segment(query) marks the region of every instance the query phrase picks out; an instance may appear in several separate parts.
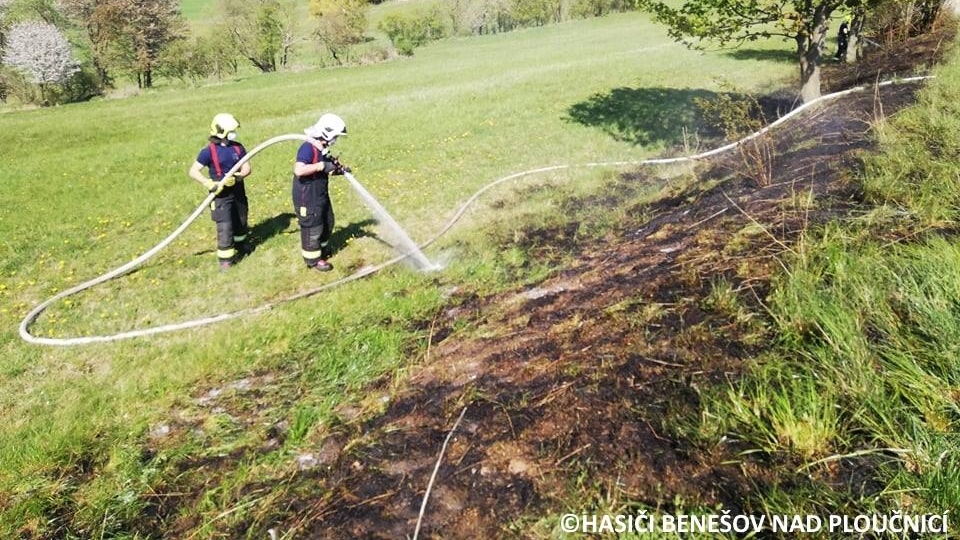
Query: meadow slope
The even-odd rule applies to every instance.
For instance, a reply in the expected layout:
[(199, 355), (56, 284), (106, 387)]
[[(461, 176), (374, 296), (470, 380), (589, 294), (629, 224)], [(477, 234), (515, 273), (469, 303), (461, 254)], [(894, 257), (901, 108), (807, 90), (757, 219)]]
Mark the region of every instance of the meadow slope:
[[(955, 292), (954, 217), (949, 153), (922, 136), (927, 129), (949, 143), (960, 129), (941, 113), (957, 102), (957, 55), (936, 69), (937, 83), (878, 87), (820, 107), (756, 144), (696, 166), (641, 168), (629, 165), (559, 169), (508, 182), (489, 192), (427, 253), (443, 270), (425, 275), (401, 266), (231, 322), (142, 339), (67, 348), (30, 346), (17, 337), (16, 323), (36, 302), (131, 259), (165, 237), (204, 197), (185, 174), (216, 111), (234, 112), (248, 147), (273, 135), (299, 131), (327, 109), (346, 117), (350, 134), (334, 149), (418, 242), (430, 237), (475, 190), (505, 175), (545, 166), (627, 161), (718, 145), (721, 135), (706, 125), (696, 102), (758, 94), (769, 119), (796, 104), (788, 82), (795, 70), (778, 43), (752, 43), (749, 50), (696, 53), (674, 44), (641, 14), (624, 14), (492, 36), (450, 39), (417, 49), (415, 56), (377, 65), (252, 76), (193, 87), (168, 87), (121, 99), (1, 114), (0, 287), (0, 538), (402, 538), (411, 536), (441, 447), (462, 414), (439, 468), (421, 538), (571, 538), (560, 530), (560, 514), (651, 511), (717, 513), (938, 512), (960, 504), (951, 434), (956, 431)], [(288, 199), (293, 143), (259, 155), (249, 184), (256, 251), (228, 273), (216, 271), (212, 226), (205, 215), (165, 251), (129, 275), (57, 304), (32, 327), (39, 336), (70, 336), (120, 332), (277, 302), (391, 257), (390, 238), (342, 182), (333, 184), (338, 217), (333, 276), (309, 275), (298, 258), (298, 229)], [(952, 48), (953, 28), (948, 27), (854, 66), (830, 66), (824, 76), (830, 90), (925, 71)]]
[[(224, 529), (262, 535), (290, 486), (281, 479), (297, 470), (298, 459), (328, 427), (342, 421), (344, 403), (365, 411), (379, 407), (363, 389), (376, 380), (398, 379), (430, 350), (429, 323), (454, 294), (482, 297), (548, 276), (572, 261), (576, 251), (557, 247), (548, 258), (502, 242), (538, 225), (562, 224), (579, 215), (592, 226), (576, 234), (581, 240), (602, 235), (625, 210), (565, 206), (565, 200), (599, 191), (616, 178), (616, 169), (575, 169), (531, 179), (480, 204), (429, 255), (448, 265), (441, 274), (421, 275), (400, 267), (317, 297), (278, 306), (266, 314), (188, 332), (74, 348), (33, 347), (18, 339), (17, 324), (30, 307), (51, 295), (115, 267), (150, 248), (178, 224), (204, 197), (184, 173), (204, 142), (209, 118), (227, 108), (241, 120), (241, 138), (249, 146), (276, 134), (298, 132), (326, 110), (336, 111), (348, 120), (351, 134), (336, 147), (357, 176), (419, 241), (431, 235), (472, 191), (501, 176), (535, 167), (641, 158), (685, 142), (696, 146), (699, 126), (692, 99), (714, 96), (734, 81), (739, 91), (766, 91), (794, 71), (776, 55), (733, 56), (724, 52), (696, 53), (677, 46), (640, 14), (626, 14), (506, 34), (444, 41), (417, 50), (415, 57), (373, 66), (244, 77), (196, 87), (160, 89), (127, 98), (2, 114), (4, 179), (0, 199), (0, 402), (6, 420), (0, 430), (0, 536), (33, 538), (94, 537), (222, 536)], [(316, 287), (319, 277), (304, 274), (297, 252), (297, 232), (287, 196), (293, 145), (266, 152), (255, 161), (249, 185), (256, 252), (230, 273), (218, 274), (212, 253), (212, 228), (205, 216), (160, 255), (134, 273), (56, 305), (38, 320), (32, 331), (47, 336), (109, 334), (255, 306)], [(391, 256), (363, 206), (337, 184), (336, 278)], [(223, 405), (210, 406), (210, 396), (235, 397), (246, 417)], [(637, 187), (640, 199), (658, 191), (660, 184)], [(456, 328), (468, 335), (476, 324), (465, 318)]]

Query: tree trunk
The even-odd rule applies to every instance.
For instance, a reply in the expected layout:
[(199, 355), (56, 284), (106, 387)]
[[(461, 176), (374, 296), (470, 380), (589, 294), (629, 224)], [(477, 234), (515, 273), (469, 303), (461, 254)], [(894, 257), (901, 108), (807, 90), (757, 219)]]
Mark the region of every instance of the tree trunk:
[(112, 87), (112, 81), (108, 71), (106, 67), (94, 56), (92, 60), (93, 65), (98, 77), (100, 86), (105, 88), (108, 87)]
[(87, 23), (87, 35), (91, 45), (91, 58), (93, 66), (100, 80), (99, 85), (103, 88), (112, 87), (112, 79), (108, 70), (107, 51), (107, 44), (106, 31), (101, 28), (101, 26), (92, 21)]
[(850, 31), (846, 56), (845, 61), (851, 63), (858, 61), (863, 57), (863, 43), (861, 37), (865, 21), (865, 15), (861, 12), (857, 12), (853, 17), (850, 26)]
[(805, 103), (821, 97), (820, 86), (819, 52), (814, 48), (808, 46), (810, 40), (805, 37), (797, 37), (800, 68), (801, 93), (801, 99)]
[(246, 56), (249, 61), (263, 73), (268, 73), (276, 71), (273, 65), (271, 65), (273, 61), (263, 61), (256, 57), (248, 54)]
[(801, 99), (805, 103), (815, 100), (821, 96), (820, 85), (820, 60), (827, 33), (827, 21), (831, 12), (823, 6), (819, 6), (815, 10), (811, 26), (798, 34), (796, 38), (800, 67), (801, 91)]

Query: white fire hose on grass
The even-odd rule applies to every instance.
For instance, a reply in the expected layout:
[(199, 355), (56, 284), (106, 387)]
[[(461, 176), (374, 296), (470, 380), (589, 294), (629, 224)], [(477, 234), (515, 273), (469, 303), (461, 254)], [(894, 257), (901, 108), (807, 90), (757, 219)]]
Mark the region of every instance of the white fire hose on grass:
[[(364, 268), (350, 275), (318, 287), (259, 306), (183, 322), (127, 331), (115, 334), (66, 338), (55, 338), (35, 336), (30, 333), (30, 326), (48, 307), (58, 301), (130, 272), (151, 258), (167, 246), (189, 226), (208, 206), (216, 194), (210, 193), (187, 219), (160, 243), (133, 260), (100, 276), (60, 292), (34, 307), (20, 323), (19, 334), (23, 340), (37, 345), (69, 346), (108, 342), (194, 328), (267, 311), (280, 304), (304, 298), (364, 277), (411, 257), (421, 271), (436, 268), (418, 251), (429, 246), (449, 231), (481, 195), (499, 184), (522, 177), (577, 167), (639, 166), (672, 164), (699, 160), (731, 150), (770, 131), (817, 104), (871, 88), (899, 83), (910, 83), (932, 78), (932, 76), (918, 76), (881, 82), (874, 85), (857, 87), (823, 96), (816, 100), (803, 104), (762, 129), (739, 140), (709, 151), (681, 157), (549, 166), (516, 173), (495, 180), (482, 187), (462, 204), (444, 226), (431, 238), (418, 246), (411, 242), (403, 248), (407, 251), (375, 266)], [(288, 134), (271, 138), (255, 147), (225, 174), (224, 178), (231, 175), (260, 151), (280, 142), (296, 140), (309, 142), (322, 149), (316, 141), (304, 135)], [(393, 222), (391, 217), (363, 188), (350, 172), (345, 172), (347, 179), (381, 221)]]

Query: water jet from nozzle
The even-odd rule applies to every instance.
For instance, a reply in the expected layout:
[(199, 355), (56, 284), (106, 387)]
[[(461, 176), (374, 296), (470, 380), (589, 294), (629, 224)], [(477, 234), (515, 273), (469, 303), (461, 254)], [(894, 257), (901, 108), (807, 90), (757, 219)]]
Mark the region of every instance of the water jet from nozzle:
[(434, 271), (440, 268), (429, 260), (420, 249), (386, 210), (355, 178), (349, 171), (343, 174), (353, 188), (374, 214), (377, 220), (392, 233), (397, 243), (395, 247), (401, 254), (405, 255), (419, 271)]

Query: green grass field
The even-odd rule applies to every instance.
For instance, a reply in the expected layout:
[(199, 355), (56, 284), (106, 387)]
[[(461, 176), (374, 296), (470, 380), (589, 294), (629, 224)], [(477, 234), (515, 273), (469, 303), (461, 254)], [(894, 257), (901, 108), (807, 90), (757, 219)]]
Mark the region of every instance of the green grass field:
[[(127, 528), (141, 509), (140, 497), (165, 471), (139, 468), (139, 448), (154, 426), (191, 413), (196, 396), (227, 381), (264, 373), (282, 373), (291, 399), (269, 413), (301, 425), (306, 432), (370, 380), (414, 362), (420, 353), (413, 322), (429, 318), (446, 289), (454, 286), (488, 293), (552, 269), (536, 262), (512, 268), (490, 239), (530, 219), (556, 219), (553, 197), (515, 201), (495, 211), (489, 200), (513, 198), (510, 185), (498, 188), (427, 254), (448, 264), (441, 273), (422, 275), (400, 267), (322, 295), (279, 306), (267, 313), (196, 330), (108, 344), (59, 349), (29, 345), (18, 339), (16, 325), (31, 307), (51, 295), (120, 265), (161, 241), (206, 195), (185, 173), (205, 140), (210, 117), (225, 110), (237, 115), (247, 148), (274, 135), (299, 132), (327, 110), (346, 118), (350, 134), (336, 146), (344, 162), (418, 242), (431, 237), (474, 190), (504, 175), (541, 166), (636, 159), (654, 154), (678, 136), (680, 125), (620, 125), (616, 119), (630, 112), (645, 119), (664, 106), (677, 107), (692, 93), (717, 91), (727, 81), (748, 92), (771, 88), (794, 73), (790, 64), (692, 52), (674, 43), (640, 14), (625, 14), (491, 36), (446, 40), (417, 50), (414, 57), (371, 66), (244, 77), (196, 88), (169, 87), (128, 98), (1, 114), (3, 179), (0, 205), (0, 404), (5, 420), (0, 429), (0, 536), (13, 537), (25, 529), (41, 535), (58, 527), (46, 519), (72, 504), (78, 537), (136, 538)], [(299, 257), (299, 238), (288, 195), (295, 144), (288, 143), (260, 154), (248, 183), (252, 223), (260, 241), (255, 254), (227, 274), (216, 271), (213, 225), (205, 214), (173, 244), (138, 271), (54, 306), (34, 326), (35, 333), (48, 336), (98, 335), (182, 321), (255, 306), (294, 294), (390, 257), (366, 211), (342, 183), (333, 188), (342, 248), (332, 277), (308, 274)], [(201, 440), (184, 440), (170, 455), (229, 452), (249, 437), (211, 419)], [(574, 169), (525, 182), (551, 182), (558, 195), (598, 189), (610, 171)], [(588, 102), (604, 104), (606, 117), (589, 126), (571, 119), (571, 108)], [(207, 520), (226, 511), (213, 495), (195, 511)], [(638, 130), (657, 134), (648, 145), (636, 145)], [(184, 3), (185, 14), (202, 14), (202, 2)], [(295, 448), (283, 447), (270, 459), (283, 463)], [(259, 464), (236, 474), (254, 474)]]
[(214, 0), (181, 0), (180, 5), (183, 16), (189, 21), (196, 21), (201, 20), (207, 15), (207, 11), (214, 5)]

